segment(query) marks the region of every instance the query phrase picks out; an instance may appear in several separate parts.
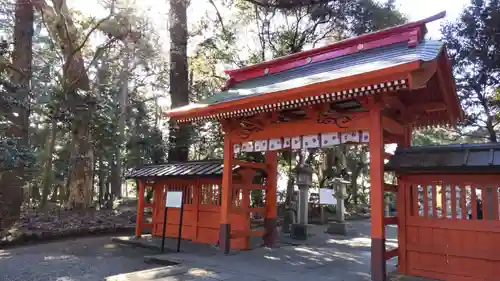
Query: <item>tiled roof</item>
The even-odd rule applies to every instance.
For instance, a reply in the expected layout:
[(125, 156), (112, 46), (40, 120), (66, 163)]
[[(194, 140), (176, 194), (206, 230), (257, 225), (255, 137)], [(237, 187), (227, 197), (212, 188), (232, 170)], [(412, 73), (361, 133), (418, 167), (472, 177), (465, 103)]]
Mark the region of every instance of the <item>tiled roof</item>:
[(430, 40), (426, 40), (414, 47), (409, 47), (407, 42), (381, 47), (314, 63), (284, 71), (264, 76), (243, 81), (236, 84), (226, 91), (219, 92), (207, 99), (200, 101), (199, 104), (204, 104), (209, 105), (222, 103), (239, 99), (281, 91), (337, 79), (378, 70), (416, 61), (430, 61), (436, 59), (440, 53), (443, 47), (443, 42)]
[[(134, 169), (125, 176), (130, 179), (135, 178), (160, 177), (192, 177), (215, 176), (221, 176), (223, 171), (223, 164), (222, 160), (212, 160), (208, 161), (194, 161), (190, 162), (168, 163), (153, 165), (149, 165)], [(238, 167), (233, 168), (237, 169)]]
[(489, 144), (469, 144), (429, 146), (421, 146), (406, 148), (398, 148), (390, 159), (385, 170), (405, 173), (433, 172), (438, 173), (471, 172), (500, 173), (500, 143), (491, 143)]

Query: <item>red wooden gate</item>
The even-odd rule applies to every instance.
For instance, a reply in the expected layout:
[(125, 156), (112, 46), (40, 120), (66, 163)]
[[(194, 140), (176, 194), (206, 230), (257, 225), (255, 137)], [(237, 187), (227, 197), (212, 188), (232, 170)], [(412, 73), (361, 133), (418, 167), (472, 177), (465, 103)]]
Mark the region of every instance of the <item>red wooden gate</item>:
[[(196, 242), (210, 244), (217, 244), (219, 237), (220, 213), (220, 203), (221, 199), (220, 186), (220, 179), (211, 180), (205, 179), (194, 182), (190, 180), (170, 180), (165, 182), (165, 185), (156, 185), (153, 212), (153, 229), (152, 234), (161, 238), (163, 231), (163, 226), (165, 199), (165, 191), (183, 191), (184, 195), (184, 215), (182, 229), (182, 238)], [(169, 208), (167, 214), (166, 237), (170, 237), (174, 238), (178, 237), (178, 233), (180, 217), (180, 209)], [(248, 215), (233, 212), (231, 215), (231, 220), (235, 233), (247, 223), (250, 228), (250, 221)], [(241, 235), (230, 240), (234, 248), (239, 249), (248, 248), (248, 235)]]
[(403, 175), (400, 179), (408, 183), (409, 189), (406, 193), (406, 227), (405, 244), (407, 274), (442, 280), (459, 281), (500, 280), (500, 235), (499, 202), (500, 175), (462, 175)]
[[(161, 237), (163, 232), (163, 226), (165, 199), (165, 191), (182, 191), (184, 195), (184, 215), (182, 229), (182, 238), (196, 242), (210, 244), (217, 244), (219, 239), (220, 217), (221, 207), (221, 187), (220, 178), (211, 179), (207, 178), (194, 181), (189, 179), (177, 179), (165, 180), (155, 185), (153, 202), (152, 231), (153, 236)], [(265, 189), (265, 185), (243, 184), (241, 180), (236, 179), (233, 189), (233, 202), (230, 213), (231, 229), (231, 247), (235, 249), (248, 249), (250, 246), (250, 237), (259, 236), (264, 236), (264, 230), (252, 230), (251, 223), (251, 216), (257, 213), (263, 217), (265, 212), (265, 199), (263, 198), (262, 206), (250, 207), (250, 190)], [(180, 209), (169, 208), (167, 214), (166, 237), (177, 238), (180, 218)]]

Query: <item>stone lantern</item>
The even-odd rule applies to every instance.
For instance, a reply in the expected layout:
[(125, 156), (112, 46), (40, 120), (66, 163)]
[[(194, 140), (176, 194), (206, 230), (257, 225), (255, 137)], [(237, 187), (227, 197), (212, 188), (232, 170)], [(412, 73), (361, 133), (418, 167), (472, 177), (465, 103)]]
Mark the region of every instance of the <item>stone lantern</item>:
[(337, 200), (336, 209), (336, 221), (330, 222), (326, 231), (327, 233), (332, 234), (336, 234), (347, 235), (347, 225), (345, 221), (345, 210), (344, 201), (346, 194), (346, 186), (351, 182), (341, 178), (335, 178), (333, 182), (335, 192), (335, 196)]
[(292, 238), (302, 240), (306, 240), (308, 235), (308, 212), (309, 190), (312, 185), (312, 169), (306, 165), (303, 164), (298, 166), (295, 170), (297, 177), (297, 184), (299, 189), (298, 212), (298, 222), (292, 225), (291, 234)]

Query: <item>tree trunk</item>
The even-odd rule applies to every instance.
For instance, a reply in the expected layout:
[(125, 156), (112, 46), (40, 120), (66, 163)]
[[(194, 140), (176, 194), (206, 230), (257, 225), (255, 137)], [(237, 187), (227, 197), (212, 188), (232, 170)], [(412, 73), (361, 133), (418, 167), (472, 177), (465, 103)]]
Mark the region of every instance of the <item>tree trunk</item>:
[[(72, 20), (72, 17), (67, 6), (66, 0), (51, 0), (52, 4), (50, 7), (45, 0), (31, 0), (35, 5), (36, 9), (40, 11), (43, 15), (44, 21), (49, 33), (56, 42), (60, 45), (61, 51), (65, 57), (64, 67), (65, 77), (65, 82), (72, 85), (72, 86), (86, 91), (90, 90), (89, 79), (85, 69), (84, 61), (81, 54), (78, 44), (76, 44), (78, 37), (78, 31)], [(18, 0), (23, 3), (24, 3), (29, 1), (23, 0)]]
[(59, 184), (55, 184), (53, 190), (52, 189), (52, 194), (50, 200), (52, 202), (57, 202), (59, 197), (58, 194), (59, 196), (59, 189), (60, 185)]
[[(13, 105), (12, 112), (17, 114), (12, 114), (7, 117), (11, 120), (11, 125), (6, 132), (6, 137), (12, 138), (17, 140), (20, 146), (29, 147), (28, 131), (29, 127), (29, 108), (28, 104), (29, 100), (30, 84), (32, 69), (32, 44), (34, 13), (33, 12), (33, 6), (30, 1), (21, 0), (17, 0), (15, 8), (14, 43), (14, 50), (12, 59), (14, 71), (11, 76), (11, 82), (18, 87), (15, 93), (22, 105), (20, 107)], [(0, 174), (0, 230), (8, 229), (19, 218), (23, 197), (23, 193), (22, 189), (25, 183), (25, 169), (22, 167)]]
[[(497, 136), (497, 132), (495, 130), (493, 123), (493, 118), (495, 118), (491, 115), (488, 115), (486, 122), (486, 126), (489, 136), (489, 141), (494, 143), (498, 142)], [(489, 107), (486, 107), (485, 110), (489, 110)]]
[(38, 201), (41, 199), (40, 190), (40, 186), (37, 184), (39, 183), (32, 183), (28, 185), (29, 191), (29, 195), (28, 199), (31, 201), (37, 202)]
[(69, 146), (70, 151), (70, 155), (68, 163), (69, 168), (68, 171), (69, 171), (67, 177), (60, 194), (61, 198), (61, 202), (67, 203), (69, 200), (70, 189), (69, 189), (72, 179), (72, 172), (76, 164), (76, 157), (77, 153), (76, 148), (76, 144), (77, 140), (73, 138), (73, 132), (71, 135), (71, 140)]
[(98, 175), (99, 194), (98, 199), (100, 207), (101, 206), (103, 206), (104, 202), (104, 197), (107, 191), (106, 188), (106, 177), (104, 167), (103, 158), (101, 154), (98, 161), (98, 168), (99, 166)]
[(46, 156), (44, 169), (43, 176), (42, 191), (42, 195), (41, 208), (45, 207), (50, 192), (53, 185), (53, 156), (55, 145), (55, 141), (57, 133), (57, 119), (53, 118), (52, 117), (49, 140), (47, 143), (49, 144), (46, 149)]
[[(169, 29), (171, 41), (170, 50), (170, 85), (171, 107), (174, 108), (189, 104), (189, 89), (187, 55), (187, 21), (186, 12), (188, 4), (188, 0), (170, 0), (169, 25)], [(178, 126), (172, 121), (170, 121), (169, 128), (169, 147), (168, 161), (187, 161), (189, 153), (189, 128), (185, 125)]]
[(129, 47), (133, 43), (126, 39), (124, 41), (125, 48), (124, 53), (123, 64), (123, 68), (120, 74), (120, 83), (119, 106), (120, 111), (118, 121), (118, 140), (116, 148), (114, 163), (112, 167), (112, 178), (111, 191), (115, 197), (121, 198), (122, 194), (122, 161), (121, 157), (122, 153), (122, 148), (125, 140), (125, 136), (124, 132), (125, 128), (128, 98), (128, 91), (129, 69), (131, 48)]
[(75, 164), (72, 168), (70, 173), (69, 196), (69, 206), (75, 209), (84, 209), (89, 207), (92, 203), (93, 161), (92, 137), (90, 127), (91, 110), (88, 104), (79, 104), (83, 107), (77, 110), (77, 116), (73, 122), (73, 139), (75, 142)]

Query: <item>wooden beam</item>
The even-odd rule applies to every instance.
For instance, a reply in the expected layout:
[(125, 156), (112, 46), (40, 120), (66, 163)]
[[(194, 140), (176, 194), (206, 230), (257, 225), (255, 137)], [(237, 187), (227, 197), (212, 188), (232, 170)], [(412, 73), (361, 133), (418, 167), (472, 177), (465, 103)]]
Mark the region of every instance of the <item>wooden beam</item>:
[(233, 160), (232, 162), (233, 164), (241, 167), (248, 168), (264, 170), (266, 169), (266, 163), (250, 162), (238, 160)]
[(397, 95), (398, 94), (389, 93), (387, 94), (382, 96), (382, 99), (384, 104), (386, 108), (393, 108), (398, 110), (403, 113), (407, 111), (409, 109), (408, 108), (400, 99)]
[(445, 103), (443, 102), (432, 102), (428, 103), (421, 103), (411, 105), (411, 111), (414, 112), (418, 113), (421, 112), (430, 112), (447, 110), (447, 107)]
[(398, 190), (398, 185), (393, 184), (385, 183), (384, 187), (384, 191), (387, 192), (391, 192), (396, 193)]
[(384, 255), (385, 260), (388, 260), (394, 257), (399, 256), (399, 250), (400, 249), (396, 248), (389, 251), (386, 251)]
[(340, 132), (361, 131), (368, 131), (369, 115), (367, 112), (354, 112), (345, 114), (333, 113), (330, 116), (322, 116), (318, 118), (282, 123), (275, 123), (267, 125), (265, 127), (242, 133), (240, 129), (233, 127), (233, 129), (228, 132), (231, 141), (236, 143), (255, 140), (260, 140), (285, 137), (293, 136), (294, 132), (299, 132), (302, 135)]
[(437, 60), (432, 60), (434, 61), (426, 62), (422, 63), (422, 67), (420, 69), (415, 71), (410, 74), (410, 86), (412, 90), (420, 89), (426, 87), (429, 80), (433, 77), (436, 72), (438, 63)]
[(384, 130), (392, 134), (397, 135), (404, 135), (404, 126), (398, 122), (391, 118), (387, 116), (382, 116), (382, 126)]
[(396, 217), (387, 217), (385, 218), (384, 219), (384, 225), (397, 225), (398, 223), (398, 218)]

